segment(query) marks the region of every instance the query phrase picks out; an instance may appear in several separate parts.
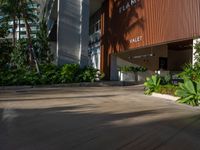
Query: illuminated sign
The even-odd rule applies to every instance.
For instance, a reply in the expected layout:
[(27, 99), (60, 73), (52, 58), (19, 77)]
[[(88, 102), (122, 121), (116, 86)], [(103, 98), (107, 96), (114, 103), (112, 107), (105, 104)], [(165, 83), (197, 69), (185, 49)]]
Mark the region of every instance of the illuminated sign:
[(143, 37), (141, 36), (137, 36), (139, 37), (135, 37), (129, 40), (129, 41), (132, 45), (132, 43), (137, 43), (141, 41), (142, 41)]
[(138, 0), (129, 0), (119, 8), (119, 13), (121, 14), (126, 11), (131, 7), (135, 6), (137, 4)]

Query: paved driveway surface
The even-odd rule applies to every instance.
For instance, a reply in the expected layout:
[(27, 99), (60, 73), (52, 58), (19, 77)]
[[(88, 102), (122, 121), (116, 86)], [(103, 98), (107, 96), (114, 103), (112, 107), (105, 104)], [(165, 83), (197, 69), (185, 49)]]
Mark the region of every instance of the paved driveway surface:
[(200, 150), (200, 109), (194, 109), (188, 106), (177, 104), (173, 102), (153, 97), (143, 96), (142, 87), (119, 87), (79, 88), (75, 88), (57, 88), (47, 89), (47, 88), (13, 91), (0, 91), (0, 150)]

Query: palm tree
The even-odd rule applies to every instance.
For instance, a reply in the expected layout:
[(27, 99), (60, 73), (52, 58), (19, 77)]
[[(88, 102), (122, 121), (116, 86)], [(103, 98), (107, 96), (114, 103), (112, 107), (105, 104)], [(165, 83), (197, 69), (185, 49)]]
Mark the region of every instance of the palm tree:
[(23, 19), (25, 24), (26, 32), (28, 43), (28, 48), (29, 54), (28, 52), (29, 58), (29, 62), (31, 66), (34, 64), (35, 64), (38, 74), (39, 72), (38, 62), (33, 48), (31, 33), (31, 30), (30, 23), (37, 23), (37, 19), (38, 19), (37, 15), (34, 14), (34, 8), (30, 6), (33, 6), (33, 4), (32, 0), (16, 0), (18, 4), (19, 9), (18, 10), (18, 16), (19, 22), (22, 18)]
[(2, 26), (2, 24), (6, 25), (4, 24), (9, 24), (9, 21), (12, 21), (13, 23), (12, 32), (13, 30), (13, 46), (17, 45), (16, 44), (16, 30), (17, 24), (16, 26), (17, 14), (17, 8), (18, 10), (17, 4), (17, 0), (0, 0), (0, 9), (3, 14), (4, 14), (2, 19), (0, 19), (0, 23)]
[[(0, 8), (3, 13), (4, 13), (4, 16), (1, 20), (0, 18), (0, 23), (4, 23), (7, 22), (7, 24), (10, 20), (13, 21), (13, 44), (15, 47), (16, 43), (16, 29), (17, 25), (16, 22), (18, 18), (19, 22), (22, 18), (24, 20), (26, 29), (26, 33), (28, 41), (29, 59), (30, 64), (31, 66), (34, 62), (35, 63), (37, 71), (39, 72), (38, 64), (37, 61), (35, 53), (33, 49), (30, 24), (28, 23), (33, 23), (37, 22), (37, 17), (38, 16), (34, 15), (34, 9), (30, 6), (34, 4), (33, 3), (32, 0), (0, 0)], [(20, 27), (20, 24), (19, 25)]]

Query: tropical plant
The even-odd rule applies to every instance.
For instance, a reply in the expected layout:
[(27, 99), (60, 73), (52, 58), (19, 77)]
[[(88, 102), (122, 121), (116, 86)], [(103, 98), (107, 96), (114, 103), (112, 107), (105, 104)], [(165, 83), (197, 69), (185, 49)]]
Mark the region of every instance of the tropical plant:
[(38, 60), (37, 60), (35, 52), (33, 48), (33, 43), (31, 35), (32, 30), (31, 32), (30, 22), (31, 23), (37, 23), (38, 19), (37, 15), (35, 15), (34, 11), (33, 2), (32, 0), (18, 0), (18, 2), (20, 6), (20, 10), (19, 12), (21, 13), (22, 19), (23, 19), (25, 23), (26, 33), (28, 41), (29, 59), (29, 61), (30, 65), (35, 64), (38, 74), (40, 72), (39, 69)]
[(160, 84), (163, 85), (168, 85), (172, 83), (172, 78), (170, 74), (168, 74), (164, 76), (160, 76), (161, 79)]
[(5, 69), (7, 66), (8, 68), (8, 66), (10, 62), (10, 58), (11, 60), (10, 54), (13, 50), (12, 42), (8, 40), (4, 39), (5, 40), (0, 40), (0, 70)]
[(144, 82), (145, 89), (145, 93), (146, 95), (150, 95), (157, 90), (158, 90), (159, 86), (160, 86), (160, 82), (161, 80), (159, 76), (155, 75), (153, 75), (153, 76), (149, 78), (150, 77), (147, 78), (145, 84)]
[(121, 68), (120, 66), (120, 71), (124, 73), (131, 72), (137, 73), (138, 72), (145, 72), (148, 70), (144, 67), (140, 66), (136, 67), (138, 66), (134, 67), (136, 66), (122, 66)]
[[(51, 52), (49, 44), (48, 31), (46, 22), (45, 17), (44, 15), (43, 15), (42, 19), (39, 24), (39, 29), (36, 36), (35, 44), (34, 46), (36, 50), (36, 54), (39, 62), (41, 64), (48, 64), (52, 62), (53, 60), (53, 56)], [(46, 13), (42, 13), (44, 14), (45, 14)]]
[(10, 62), (10, 54), (13, 48), (12, 45), (12, 43), (7, 39), (4, 38), (9, 34), (8, 27), (8, 23), (0, 23), (0, 70), (5, 69), (4, 67)]
[(27, 51), (26, 44), (26, 40), (19, 40), (18, 42), (17, 40), (16, 46), (13, 50), (10, 55), (11, 57), (11, 62), (12, 66), (13, 66), (19, 69), (23, 68), (27, 66)]
[(181, 98), (178, 100), (178, 102), (183, 103), (194, 106), (199, 106), (200, 102), (200, 82), (195, 82), (191, 80), (185, 80), (184, 83), (179, 83), (179, 87), (175, 93), (176, 97), (177, 96)]
[(0, 23), (0, 38), (5, 38), (9, 33), (9, 27), (7, 23), (3, 24), (5, 23)]
[(16, 30), (17, 26), (16, 22), (17, 18), (17, 11), (19, 7), (18, 6), (18, 1), (16, 0), (0, 0), (0, 10), (1, 10), (3, 14), (3, 18), (0, 19), (0, 25), (3, 25), (8, 24), (12, 22), (12, 31), (13, 39), (12, 37), (13, 42), (13, 46), (15, 46), (16, 42)]
[(194, 65), (192, 64), (186, 64), (183, 69), (184, 69), (182, 73), (179, 74), (179, 77), (183, 79), (189, 79), (193, 81), (200, 81), (200, 70), (199, 72), (200, 68), (200, 63), (197, 63), (197, 61)]
[(200, 63), (200, 41), (197, 40), (197, 42), (194, 46), (195, 51), (194, 55), (195, 65), (199, 65)]
[(101, 74), (98, 69), (94, 69), (93, 67), (86, 67), (83, 69), (82, 70), (78, 78), (79, 81), (82, 82), (93, 82), (97, 80), (101, 79)]
[(160, 85), (160, 87), (155, 91), (162, 94), (167, 94), (175, 96), (175, 93), (178, 88), (178, 86), (170, 84), (166, 84), (168, 85)]
[(61, 76), (60, 78), (62, 83), (70, 83), (74, 81), (74, 82), (78, 82), (77, 81), (78, 74), (80, 70), (80, 66), (76, 64), (68, 64), (64, 65), (61, 69)]

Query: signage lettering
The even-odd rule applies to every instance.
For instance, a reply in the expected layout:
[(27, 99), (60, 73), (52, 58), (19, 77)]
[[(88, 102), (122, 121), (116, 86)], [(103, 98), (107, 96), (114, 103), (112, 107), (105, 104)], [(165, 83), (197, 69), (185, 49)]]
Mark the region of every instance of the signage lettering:
[(136, 5), (138, 1), (139, 0), (128, 0), (128, 2), (127, 2), (119, 8), (119, 13), (121, 14), (127, 10), (131, 7)]
[(142, 41), (143, 36), (142, 38), (142, 36), (138, 36), (138, 37), (133, 38), (128, 41), (131, 43), (137, 43), (141, 41)]

